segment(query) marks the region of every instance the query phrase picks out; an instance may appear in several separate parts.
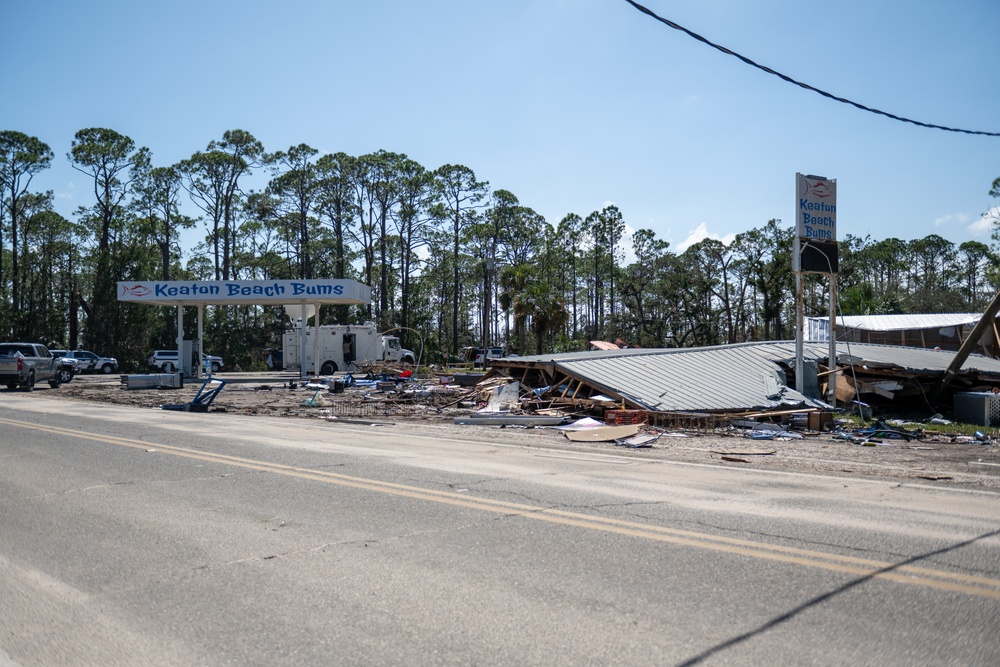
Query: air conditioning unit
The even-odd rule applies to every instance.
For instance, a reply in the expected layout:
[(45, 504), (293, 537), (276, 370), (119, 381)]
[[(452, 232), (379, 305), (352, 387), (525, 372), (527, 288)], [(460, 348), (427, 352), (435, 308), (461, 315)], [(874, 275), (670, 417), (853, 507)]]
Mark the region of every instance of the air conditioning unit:
[(953, 411), (955, 420), (966, 423), (987, 426), (993, 426), (1000, 425), (1000, 394), (995, 394), (991, 392), (957, 392), (954, 396)]

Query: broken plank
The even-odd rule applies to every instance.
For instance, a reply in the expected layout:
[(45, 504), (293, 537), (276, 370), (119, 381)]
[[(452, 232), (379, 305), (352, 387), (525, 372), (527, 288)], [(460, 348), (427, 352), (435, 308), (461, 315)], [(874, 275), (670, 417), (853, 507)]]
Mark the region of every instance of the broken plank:
[(599, 442), (612, 441), (631, 437), (637, 434), (641, 427), (640, 423), (631, 425), (607, 426), (564, 432), (564, 436), (571, 441), (582, 442)]

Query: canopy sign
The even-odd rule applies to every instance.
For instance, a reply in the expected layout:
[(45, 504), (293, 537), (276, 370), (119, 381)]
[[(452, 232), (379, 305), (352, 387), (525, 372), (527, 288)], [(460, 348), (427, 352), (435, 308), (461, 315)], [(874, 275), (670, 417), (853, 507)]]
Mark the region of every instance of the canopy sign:
[(245, 281), (240, 280), (218, 281), (152, 281), (118, 282), (118, 301), (166, 306), (183, 305), (262, 304), (369, 304), (371, 299), (371, 288), (354, 280), (330, 279)]

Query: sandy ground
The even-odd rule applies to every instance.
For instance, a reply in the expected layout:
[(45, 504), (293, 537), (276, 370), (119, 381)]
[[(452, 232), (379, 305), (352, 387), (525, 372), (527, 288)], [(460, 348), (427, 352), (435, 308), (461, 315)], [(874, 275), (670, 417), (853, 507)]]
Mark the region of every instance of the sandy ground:
[[(349, 388), (338, 394), (303, 388), (289, 389), (290, 374), (233, 374), (217, 376), (228, 381), (208, 409), (222, 421), (229, 415), (255, 415), (328, 421), (333, 428), (339, 423), (366, 423), (400, 431), (401, 435), (418, 427), (422, 433), (480, 441), (502, 442), (693, 463), (735, 466), (766, 470), (896, 480), (900, 483), (944, 486), (966, 490), (1000, 490), (1000, 439), (984, 445), (954, 434), (929, 435), (914, 441), (893, 440), (855, 444), (833, 433), (802, 432), (802, 439), (753, 440), (740, 431), (713, 430), (709, 432), (644, 428), (643, 432), (660, 436), (649, 447), (633, 448), (611, 442), (581, 443), (568, 441), (561, 431), (548, 428), (526, 428), (507, 426), (454, 425), (454, 418), (470, 416), (480, 396), (472, 389), (445, 387), (430, 381), (404, 384), (406, 391), (383, 391), (375, 387)], [(164, 404), (185, 405), (194, 399), (203, 383), (189, 380), (182, 389), (129, 389), (119, 376), (84, 375), (55, 390), (40, 386), (32, 395), (40, 400), (78, 400), (133, 406), (137, 409), (161, 409)]]

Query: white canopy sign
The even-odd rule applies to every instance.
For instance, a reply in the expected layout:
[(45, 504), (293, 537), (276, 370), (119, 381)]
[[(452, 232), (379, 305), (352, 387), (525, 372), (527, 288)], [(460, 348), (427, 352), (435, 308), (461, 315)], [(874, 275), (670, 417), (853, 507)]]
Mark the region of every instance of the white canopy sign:
[(340, 304), (363, 305), (371, 302), (371, 288), (356, 281), (339, 279), (311, 279), (303, 280), (245, 281), (241, 280), (217, 281), (118, 281), (118, 301), (141, 303), (163, 306), (192, 305), (252, 304), (275, 305), (300, 303), (317, 304)]

